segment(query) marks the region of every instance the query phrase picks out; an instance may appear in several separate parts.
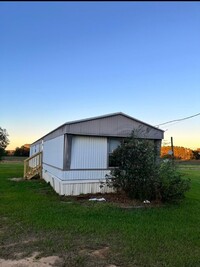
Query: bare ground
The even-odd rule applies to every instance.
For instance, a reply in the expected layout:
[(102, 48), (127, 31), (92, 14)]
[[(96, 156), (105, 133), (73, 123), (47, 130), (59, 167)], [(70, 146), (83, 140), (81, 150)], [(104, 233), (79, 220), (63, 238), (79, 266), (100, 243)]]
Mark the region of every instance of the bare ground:
[(30, 267), (28, 266), (35, 267), (42, 267), (55, 266), (59, 266), (62, 262), (62, 260), (57, 256), (51, 256), (47, 257), (37, 258), (40, 253), (38, 252), (34, 252), (31, 257), (19, 258), (21, 256), (20, 254), (16, 254), (16, 258), (17, 259), (13, 260), (0, 259), (0, 266), (3, 267)]
[(62, 196), (60, 197), (61, 201), (66, 202), (72, 201), (76, 201), (84, 205), (87, 205), (89, 201), (89, 199), (94, 198), (99, 199), (104, 198), (106, 203), (110, 203), (118, 207), (123, 208), (144, 208), (159, 207), (164, 205), (159, 201), (154, 200), (149, 203), (146, 204), (142, 201), (128, 198), (125, 194), (121, 193), (106, 193), (104, 194), (98, 193), (96, 194), (87, 194), (76, 196), (72, 196), (66, 197), (68, 196)]
[[(93, 262), (93, 266), (115, 267), (120, 267), (119, 265), (109, 264), (106, 263), (106, 259), (108, 256), (110, 252), (110, 248), (108, 247), (103, 247), (99, 249), (93, 250), (87, 247), (83, 249), (80, 249), (77, 256), (76, 255), (77, 260), (75, 261), (70, 259), (71, 256), (66, 253), (66, 257), (61, 257), (54, 255), (55, 256), (40, 257), (40, 252), (33, 252), (31, 256), (27, 257), (23, 257), (23, 253), (15, 253), (14, 257), (16, 258), (14, 259), (0, 259), (0, 266), (3, 267), (47, 267), (51, 266), (64, 267), (82, 266), (82, 262), (88, 261), (89, 262)], [(8, 246), (17, 245), (15, 244), (11, 244)], [(29, 243), (25, 241), (24, 243)]]

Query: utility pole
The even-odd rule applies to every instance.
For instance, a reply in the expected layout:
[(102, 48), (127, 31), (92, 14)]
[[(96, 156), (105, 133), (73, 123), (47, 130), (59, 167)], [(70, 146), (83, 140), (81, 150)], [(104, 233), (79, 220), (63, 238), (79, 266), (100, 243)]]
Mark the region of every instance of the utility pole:
[(172, 156), (172, 160), (174, 160), (174, 150), (173, 141), (173, 137), (171, 137), (171, 144)]

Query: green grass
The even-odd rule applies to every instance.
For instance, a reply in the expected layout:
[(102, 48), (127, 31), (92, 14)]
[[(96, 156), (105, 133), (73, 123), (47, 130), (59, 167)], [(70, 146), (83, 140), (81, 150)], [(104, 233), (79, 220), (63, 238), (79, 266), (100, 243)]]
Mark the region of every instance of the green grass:
[[(23, 163), (0, 163), (0, 258), (14, 258), (16, 252), (23, 252), (23, 256), (29, 255), (35, 251), (40, 251), (42, 255), (60, 255), (63, 259), (63, 266), (75, 266), (88, 267), (105, 266), (109, 264), (114, 264), (121, 267), (150, 266), (194, 267), (200, 266), (200, 180), (200, 165), (181, 165), (179, 170), (192, 180), (192, 188), (186, 195), (185, 199), (179, 204), (165, 206), (161, 208), (131, 209), (124, 209), (115, 207), (108, 203), (83, 203), (72, 201), (68, 197), (65, 201), (53, 191), (51, 187), (42, 180), (36, 180), (15, 182), (7, 179), (13, 177), (22, 177)], [(80, 254), (81, 250), (90, 251), (109, 246), (109, 254), (104, 258), (95, 258), (88, 254)]]
[(23, 162), (26, 158), (27, 160), (27, 157), (17, 156), (6, 156), (2, 157), (2, 160), (8, 162), (15, 162), (13, 161), (18, 162)]

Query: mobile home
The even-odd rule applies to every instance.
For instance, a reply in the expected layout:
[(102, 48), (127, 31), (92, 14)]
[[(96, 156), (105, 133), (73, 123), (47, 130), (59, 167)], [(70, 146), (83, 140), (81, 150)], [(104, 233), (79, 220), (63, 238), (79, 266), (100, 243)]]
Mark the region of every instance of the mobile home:
[(120, 144), (120, 140), (130, 135), (133, 130), (137, 131), (140, 138), (145, 138), (153, 141), (158, 152), (160, 154), (161, 141), (163, 138), (163, 131), (157, 128), (123, 113), (118, 113), (110, 114), (81, 120), (68, 122), (64, 124), (52, 131), (33, 143), (30, 148), (30, 156), (34, 161), (34, 155), (41, 154), (41, 174), (43, 179), (47, 182), (49, 182), (56, 192), (61, 195), (75, 195), (102, 192), (109, 192), (113, 189), (106, 187), (100, 188), (101, 181), (105, 181), (105, 175), (110, 173), (110, 169), (113, 167), (109, 159), (114, 149)]

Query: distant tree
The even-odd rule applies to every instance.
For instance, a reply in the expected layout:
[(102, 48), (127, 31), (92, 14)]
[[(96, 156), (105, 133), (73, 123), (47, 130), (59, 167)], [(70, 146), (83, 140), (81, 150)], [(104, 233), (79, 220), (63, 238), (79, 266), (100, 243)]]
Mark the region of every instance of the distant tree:
[(194, 150), (192, 151), (194, 159), (199, 160), (200, 160), (200, 150), (198, 149), (196, 150)]
[(4, 150), (4, 155), (7, 156), (8, 156), (8, 151), (6, 150)]
[(4, 149), (0, 147), (0, 162), (2, 159), (2, 157), (6, 155), (5, 149)]
[[(193, 159), (193, 153), (191, 149), (183, 147), (178, 146), (174, 146), (174, 158), (177, 159), (188, 160)], [(161, 157), (164, 158), (171, 158), (171, 154), (170, 156), (169, 151), (171, 150), (171, 146), (165, 146), (161, 147)]]
[(14, 156), (19, 156), (28, 157), (29, 155), (29, 153), (30, 149), (24, 146), (20, 146), (22, 147), (18, 147), (15, 149)]
[(0, 127), (0, 160), (2, 160), (2, 156), (6, 155), (5, 154), (5, 149), (9, 143), (8, 134), (6, 130), (7, 129), (4, 129)]

